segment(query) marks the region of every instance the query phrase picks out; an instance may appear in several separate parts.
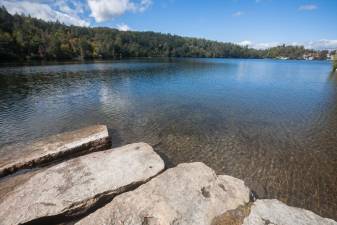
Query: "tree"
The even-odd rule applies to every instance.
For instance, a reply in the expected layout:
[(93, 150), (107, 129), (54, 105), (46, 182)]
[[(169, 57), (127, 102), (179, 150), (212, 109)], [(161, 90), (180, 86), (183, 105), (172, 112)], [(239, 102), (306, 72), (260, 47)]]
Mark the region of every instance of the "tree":
[(16, 57), (15, 53), (14, 55), (15, 49), (15, 45), (14, 41), (12, 37), (9, 33), (5, 32), (0, 32), (0, 58), (9, 59), (15, 59)]
[(0, 10), (0, 60), (21, 59), (21, 60), (34, 59), (70, 59), (79, 58), (83, 59), (90, 58), (114, 58), (137, 57), (202, 57), (235, 58), (269, 58), (286, 57), (290, 59), (302, 59), (304, 54), (311, 54), (317, 59), (326, 59), (326, 52), (320, 51), (307, 50), (302, 46), (291, 46), (283, 45), (263, 50), (259, 50), (231, 43), (226, 43), (195, 38), (183, 37), (175, 35), (150, 32), (136, 32), (132, 31), (124, 32), (109, 28), (102, 27), (98, 28), (93, 28), (73, 26), (67, 26), (58, 22), (49, 22), (29, 17), (18, 15), (10, 15), (3, 6)]
[(85, 37), (81, 37), (79, 42), (80, 52), (80, 56), (82, 59), (91, 58), (93, 56), (92, 47), (88, 41)]

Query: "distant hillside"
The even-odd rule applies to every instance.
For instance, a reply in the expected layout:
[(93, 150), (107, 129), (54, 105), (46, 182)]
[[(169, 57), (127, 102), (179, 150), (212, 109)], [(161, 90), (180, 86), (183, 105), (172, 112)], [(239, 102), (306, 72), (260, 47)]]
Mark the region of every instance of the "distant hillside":
[(92, 28), (72, 26), (68, 26), (55, 22), (47, 22), (34, 18), (18, 15), (10, 15), (3, 6), (0, 10), (0, 60), (4, 61), (11, 60), (44, 59), (50, 60), (55, 59), (119, 58), (134, 57), (207, 57), (230, 58), (271, 58), (284, 57), (292, 59), (302, 59), (305, 54), (313, 54), (319, 58), (325, 59), (327, 52), (316, 52), (312, 50), (307, 50), (300, 46), (280, 46), (264, 50), (258, 50), (230, 43), (225, 43), (194, 38), (183, 37), (175, 35), (165, 34), (150, 32), (136, 32), (132, 31), (124, 32), (109, 28)]

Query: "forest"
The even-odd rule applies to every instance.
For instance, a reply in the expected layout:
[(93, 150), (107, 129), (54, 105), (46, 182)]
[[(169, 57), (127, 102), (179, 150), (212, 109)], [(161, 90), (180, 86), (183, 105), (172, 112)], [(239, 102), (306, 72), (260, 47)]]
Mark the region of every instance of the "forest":
[(283, 45), (263, 50), (259, 50), (231, 43), (226, 43), (196, 38), (184, 37), (175, 35), (150, 32), (124, 31), (120, 31), (116, 29), (103, 27), (89, 27), (67, 26), (58, 22), (48, 22), (27, 16), (9, 14), (5, 8), (1, 6), (0, 11), (0, 61), (19, 60), (52, 60), (75, 59), (94, 59), (99, 58), (103, 59), (114, 58), (145, 57), (198, 57), (221, 58), (274, 58), (285, 57), (291, 59), (302, 59), (304, 55), (308, 54), (313, 55), (315, 59), (326, 59), (327, 51), (317, 51), (305, 49), (303, 46), (289, 46)]

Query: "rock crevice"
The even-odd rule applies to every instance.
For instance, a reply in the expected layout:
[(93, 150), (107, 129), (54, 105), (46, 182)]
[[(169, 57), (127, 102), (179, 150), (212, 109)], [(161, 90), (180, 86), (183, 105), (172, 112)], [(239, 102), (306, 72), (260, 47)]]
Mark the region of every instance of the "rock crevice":
[(186, 164), (179, 164), (177, 167), (169, 169), (133, 191), (118, 196), (105, 206), (77, 223), (77, 225), (95, 224), (97, 222), (100, 224), (129, 225), (158, 224), (187, 224), (201, 224), (211, 224), (213, 218), (228, 210), (232, 210), (249, 201), (249, 190), (241, 180), (228, 176), (217, 176), (214, 171), (202, 163), (188, 163)]
[(155, 153), (149, 145), (142, 143), (137, 143), (118, 148), (94, 153), (61, 163), (50, 168), (35, 175), (26, 182), (10, 193), (0, 204), (0, 217), (3, 225), (30, 223), (47, 220), (49, 218), (58, 218), (64, 216), (73, 216), (83, 213), (95, 205), (99, 201), (108, 200), (112, 199), (115, 195), (122, 193), (131, 189), (138, 185), (147, 181), (164, 169), (164, 163), (160, 157)]
[[(26, 157), (6, 162), (2, 159), (0, 163), (0, 176), (27, 167), (33, 166), (36, 162), (40, 163), (57, 159), (62, 155), (71, 154), (78, 151), (89, 154), (74, 158), (49, 167), (42, 170), (37, 170), (24, 181), (19, 183), (13, 190), (0, 197), (0, 225), (62, 224), (71, 221), (77, 225), (296, 225), (337, 225), (336, 221), (318, 216), (310, 211), (289, 206), (277, 200), (256, 200), (249, 189), (242, 180), (226, 175), (218, 175), (210, 168), (201, 162), (187, 163), (180, 164), (175, 167), (165, 170), (164, 160), (146, 143), (136, 143), (117, 148), (91, 153), (95, 151), (105, 149), (108, 145), (108, 134), (105, 126), (98, 126), (93, 128), (48, 138), (49, 144), (44, 141), (37, 144), (32, 152)], [(12, 176), (8, 176), (5, 181), (9, 181)], [(44, 142), (48, 147), (43, 147)]]
[(0, 150), (2, 156), (0, 160), (0, 178), (7, 175), (14, 173), (19, 170), (37, 167), (38, 166), (55, 161), (61, 160), (68, 157), (76, 156), (87, 153), (108, 149), (111, 145), (111, 140), (108, 133), (107, 127), (103, 125), (97, 125), (89, 127), (52, 136), (34, 142), (27, 145), (19, 145), (7, 146)]

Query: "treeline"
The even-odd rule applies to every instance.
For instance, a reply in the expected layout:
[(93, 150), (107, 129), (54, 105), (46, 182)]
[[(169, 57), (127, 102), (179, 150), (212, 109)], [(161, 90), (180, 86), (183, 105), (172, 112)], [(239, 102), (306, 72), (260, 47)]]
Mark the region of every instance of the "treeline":
[(174, 35), (149, 32), (136, 32), (132, 31), (124, 32), (109, 28), (89, 28), (85, 27), (69, 26), (56, 22), (47, 22), (37, 19), (25, 16), (17, 15), (10, 15), (3, 6), (0, 10), (0, 60), (13, 60), (44, 59), (50, 60), (55, 59), (70, 59), (109, 58), (144, 57), (197, 57), (240, 58), (269, 58), (286, 57), (292, 59), (302, 59), (304, 54), (314, 54), (326, 57), (326, 52), (316, 52), (312, 50), (307, 50), (300, 46), (280, 46), (264, 50), (258, 50), (230, 43), (225, 43), (194, 38), (190, 38)]
[(323, 60), (327, 59), (327, 56), (330, 52), (326, 50), (318, 51), (306, 49), (302, 46), (292, 46), (280, 45), (282, 46), (273, 47), (268, 49), (264, 51), (264, 57), (267, 58), (278, 58), (282, 57), (292, 59), (303, 59), (312, 57), (312, 59)]

